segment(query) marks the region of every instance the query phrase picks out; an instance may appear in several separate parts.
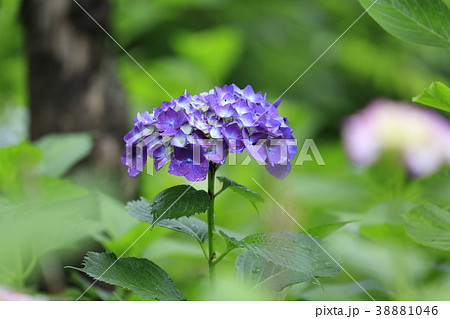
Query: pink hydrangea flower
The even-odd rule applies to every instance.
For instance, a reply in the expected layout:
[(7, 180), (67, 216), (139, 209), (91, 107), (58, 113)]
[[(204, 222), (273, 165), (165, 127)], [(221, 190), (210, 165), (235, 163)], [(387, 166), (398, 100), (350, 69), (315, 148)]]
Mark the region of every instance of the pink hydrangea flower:
[(47, 300), (41, 296), (34, 296), (30, 295), (20, 292), (15, 291), (9, 288), (4, 286), (0, 286), (0, 301), (38, 301)]
[(347, 118), (344, 123), (342, 131), (345, 149), (349, 157), (354, 163), (365, 166), (369, 166), (376, 162), (384, 152), (394, 152), (399, 154), (403, 159), (405, 165), (411, 174), (417, 176), (425, 176), (436, 172), (446, 163), (450, 162), (450, 121), (439, 113), (429, 109), (419, 107), (410, 103), (400, 102), (384, 99), (376, 99), (360, 112)]

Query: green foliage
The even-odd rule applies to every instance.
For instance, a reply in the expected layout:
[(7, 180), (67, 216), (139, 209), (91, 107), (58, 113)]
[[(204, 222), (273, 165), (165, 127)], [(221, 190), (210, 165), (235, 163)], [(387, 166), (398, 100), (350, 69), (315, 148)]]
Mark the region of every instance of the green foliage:
[(419, 95), (413, 98), (413, 101), (419, 103), (436, 108), (443, 111), (450, 112), (450, 89), (444, 84), (440, 82), (433, 82), (429, 88), (424, 91)]
[(186, 217), (203, 213), (209, 208), (209, 196), (204, 190), (197, 190), (191, 186), (185, 185), (179, 185), (164, 190), (157, 195), (152, 201), (142, 198), (138, 201), (129, 202), (126, 207), (129, 213), (133, 216), (143, 221), (153, 224), (164, 219), (174, 219), (185, 216)]
[[(280, 111), (291, 121), (296, 139), (314, 138), (327, 165), (318, 167), (312, 162), (294, 168), (285, 181), (272, 180), (255, 162), (245, 168), (221, 166), (224, 175), (244, 183), (254, 177), (315, 237), (328, 237), (326, 250), (343, 262), (350, 274), (378, 300), (410, 300), (449, 299), (449, 259), (445, 238), (445, 209), (436, 214), (424, 210), (411, 218), (402, 216), (420, 203), (433, 203), (442, 208), (450, 205), (450, 180), (446, 171), (421, 179), (393, 175), (391, 164), (383, 163), (370, 172), (349, 165), (338, 138), (342, 119), (378, 96), (404, 99), (415, 95), (433, 81), (445, 82), (449, 76), (448, 51), (398, 41), (365, 16), (284, 96)], [(339, 1), (321, 0), (258, 1), (164, 0), (158, 1), (136, 0), (132, 6), (121, 0), (112, 0), (111, 33), (126, 50), (174, 97), (185, 91), (199, 92), (214, 86), (233, 82), (241, 86), (252, 84), (256, 90), (268, 91), (269, 98), (276, 99), (363, 11), (356, 1), (344, 6)], [(92, 192), (68, 182), (48, 177), (64, 175), (80, 153), (79, 143), (57, 141), (41, 149), (26, 141), (18, 145), (27, 135), (25, 44), (18, 14), (20, 1), (3, 1), (0, 5), (0, 112), (0, 147), (17, 145), (0, 150), (0, 283), (27, 289), (43, 286), (39, 265), (48, 257), (56, 260), (55, 267), (75, 261), (67, 257), (67, 250), (79, 252), (91, 249), (92, 237), (118, 256), (150, 226), (127, 214), (122, 203), (96, 191)], [(161, 228), (142, 236), (128, 252), (127, 256), (147, 257), (158, 262), (174, 279), (185, 294), (197, 299), (219, 298), (210, 294), (205, 274), (204, 258), (195, 242)], [(386, 30), (410, 42), (448, 47), (448, 10), (437, 1), (380, 0), (369, 12)], [(257, 207), (264, 213), (256, 217), (250, 206), (262, 202), (245, 188), (229, 186), (235, 192), (224, 192), (222, 200), (216, 200), (215, 209), (218, 233), (225, 229), (234, 229), (244, 233), (263, 231), (271, 232), (296, 226), (278, 212), (278, 208), (270, 201)], [(244, 244), (263, 253), (244, 252), (237, 257), (238, 279), (256, 289), (242, 298), (262, 300), (261, 289), (278, 289), (314, 277), (276, 264), (264, 258), (275, 249), (281, 255), (281, 246), (271, 249), (252, 242)], [(130, 115), (153, 108), (169, 97), (111, 42), (121, 81), (129, 101)], [(308, 283), (294, 285), (286, 295), (290, 300), (368, 300), (363, 291), (343, 273), (335, 278), (320, 278), (321, 286)], [(206, 238), (205, 223), (197, 217), (183, 217), (159, 220), (156, 225), (189, 234), (202, 244)], [(183, 178), (161, 173), (138, 177), (140, 195), (151, 199), (163, 188), (184, 183)], [(437, 82), (414, 101), (448, 111), (447, 88)], [(233, 285), (235, 250), (227, 255), (220, 264), (218, 275), (230, 274), (225, 283)], [(242, 238), (227, 231), (229, 248), (216, 239), (218, 256), (230, 249), (244, 247)], [(75, 287), (71, 283), (63, 298), (76, 298), (91, 282)], [(117, 297), (127, 300), (139, 300), (138, 296), (116, 288)], [(243, 289), (231, 286), (228, 298), (241, 298)], [(150, 223), (156, 220), (144, 205), (141, 213)], [(254, 199), (248, 203), (233, 195), (237, 193)], [(125, 184), (110, 185), (122, 193)], [(86, 298), (104, 298), (96, 291)], [(435, 8), (443, 8), (438, 15), (429, 15)], [(373, 0), (360, 0), (366, 8)], [(345, 228), (343, 221), (353, 221)], [(58, 275), (53, 271), (47, 279)]]
[[(367, 238), (358, 234), (358, 230), (353, 231), (337, 232), (331, 235), (328, 239), (330, 250), (334, 256), (338, 256), (343, 263), (345, 268), (358, 282), (361, 280), (372, 280), (379, 284), (379, 296), (374, 295), (375, 299), (380, 300), (422, 300), (423, 292), (427, 289), (426, 284), (426, 276), (432, 272), (435, 257), (425, 250), (421, 248), (410, 240), (392, 241), (380, 240), (376, 239), (375, 229), (373, 229), (373, 237)], [(335, 284), (340, 280), (327, 280), (325, 279), (321, 281), (326, 291), (328, 284)], [(343, 278), (344, 274), (340, 279), (344, 281), (349, 282), (348, 278)], [(345, 291), (343, 291), (342, 299), (345, 299)], [(445, 278), (446, 275), (442, 274), (439, 278)], [(367, 294), (363, 300), (368, 300)]]
[(8, 147), (0, 150), (0, 190), (1, 192), (0, 197), (1, 201), (15, 203), (23, 198), (25, 190), (25, 186), (30, 179), (34, 174), (36, 168), (42, 157), (41, 151), (29, 143), (25, 141), (20, 144)]
[(61, 177), (76, 163), (87, 156), (90, 152), (92, 147), (92, 140), (88, 133), (74, 133), (70, 134), (51, 134), (41, 138), (35, 143), (40, 149), (43, 155), (43, 159), (39, 168), (39, 172), (44, 175), (52, 177)]
[[(207, 225), (205, 222), (195, 217), (191, 216), (192, 217), (182, 217), (174, 219), (160, 219), (155, 225), (169, 229), (184, 233), (196, 239), (200, 243), (204, 243), (208, 236)], [(148, 225), (141, 225), (138, 232), (132, 230), (129, 237), (128, 235), (124, 243), (125, 245), (137, 237), (149, 227)], [(112, 243), (114, 244), (114, 240)]]
[(184, 233), (189, 235), (193, 237), (201, 243), (204, 243), (208, 236), (207, 224), (203, 221), (195, 217), (179, 217), (181, 218), (166, 220), (162, 220), (157, 223), (157, 225), (163, 227)]
[(122, 287), (128, 289), (143, 298), (162, 300), (188, 300), (176, 287), (171, 277), (162, 269), (148, 259), (128, 257), (118, 259), (114, 254), (108, 252), (102, 253), (88, 252), (84, 260), (83, 268), (68, 267), (85, 273), (97, 280)]
[(115, 199), (98, 191), (94, 193), (97, 199), (98, 207), (102, 224), (108, 236), (112, 240), (117, 240), (120, 238), (139, 222), (134, 218), (128, 214), (122, 202)]
[(0, 241), (2, 245), (2, 257), (0, 261), (0, 276), (0, 282), (21, 287), (42, 256), (48, 255), (64, 249), (75, 249), (79, 240), (97, 237), (104, 231), (99, 219), (95, 197), (85, 190), (67, 181), (63, 181), (47, 179), (43, 179), (27, 186), (38, 187), (39, 191), (16, 205), (5, 206), (1, 207), (0, 220)]
[(333, 276), (340, 270), (335, 262), (327, 255), (319, 245), (319, 239), (313, 240), (309, 235), (286, 232), (274, 233), (263, 233), (250, 235), (241, 240), (228, 236), (223, 232), (220, 233), (230, 242), (232, 247), (236, 246), (242, 248), (246, 249), (269, 262), (281, 267), (290, 269), (297, 272), (301, 272), (311, 277), (320, 276)]
[(18, 17), (22, 1), (1, 1), (0, 6), (0, 59), (2, 62), (2, 68), (0, 74), (0, 114), (2, 108), (6, 105), (14, 106), (18, 105), (23, 106), (26, 102), (26, 57), (24, 53), (23, 34), (21, 26), (19, 24), (20, 20)]
[(323, 238), (338, 230), (339, 229), (349, 223), (350, 222), (346, 221), (344, 222), (339, 222), (328, 224), (321, 225), (313, 228), (308, 229), (308, 234), (315, 237)]
[(281, 267), (249, 251), (247, 251), (239, 255), (236, 260), (237, 277), (240, 282), (254, 289), (282, 290), (286, 287), (300, 282), (313, 280), (314, 278), (302, 272), (295, 271), (288, 268)]
[[(326, 285), (297, 285), (292, 288), (290, 292), (291, 294), (291, 300), (297, 300), (297, 299), (314, 301), (315, 300), (342, 301), (346, 300), (359, 301), (367, 301), (367, 296), (364, 292), (356, 283), (352, 282), (336, 283), (336, 279), (334, 282), (327, 282)], [(382, 300), (384, 297), (378, 293), (382, 288), (382, 286), (374, 281), (370, 280), (358, 280), (358, 283), (362, 286), (374, 296), (376, 300)]]
[(240, 282), (253, 289), (281, 290), (288, 286), (301, 282), (308, 281), (317, 281), (316, 277), (331, 277), (336, 275), (339, 271), (339, 267), (323, 250), (318, 244), (322, 245), (318, 239), (315, 241), (309, 236), (302, 234), (284, 232), (280, 233), (266, 233), (250, 235), (240, 240), (228, 235), (226, 232), (219, 230), (220, 235), (227, 241), (228, 249), (243, 248), (248, 250), (237, 257), (236, 261), (237, 277)]
[[(144, 252), (152, 241), (152, 237), (150, 234), (142, 235), (149, 230), (149, 225), (145, 223), (141, 223), (132, 217), (128, 215), (131, 218), (138, 223), (130, 228), (121, 236), (101, 241), (104, 248), (118, 255), (125, 253), (124, 257), (125, 256), (133, 256), (142, 257)], [(141, 238), (137, 241), (136, 240), (137, 238)], [(131, 247), (131, 243), (134, 243)]]
[(442, 209), (432, 204), (426, 204), (417, 207), (405, 214), (404, 216), (406, 224), (405, 227), (407, 234), (415, 241), (425, 246), (445, 250), (450, 250), (450, 211)]
[[(0, 273), (0, 283), (22, 288), (25, 283), (35, 271), (35, 266), (45, 258), (69, 250), (79, 250), (79, 243), (88, 239), (94, 239), (102, 240), (105, 235), (114, 238), (123, 233), (129, 222), (121, 204), (105, 195), (98, 192), (91, 192), (66, 180), (56, 179), (40, 175), (39, 170), (42, 165), (43, 156), (40, 149), (27, 141), (0, 150), (0, 221), (0, 240), (1, 244)], [(117, 214), (122, 216), (118, 221)]]
[(373, 240), (374, 241), (384, 243), (389, 243), (393, 244), (397, 243), (402, 244), (409, 240), (409, 238), (406, 234), (404, 225), (382, 224), (375, 224), (373, 225), (368, 225), (360, 226), (359, 229), (362, 235)]
[(223, 183), (222, 188), (219, 192), (219, 193), (229, 188), (235, 192), (241, 195), (251, 202), (252, 206), (258, 211), (258, 209), (257, 204), (262, 202), (264, 201), (260, 194), (254, 191), (250, 190), (250, 189), (231, 180), (223, 176), (218, 176), (217, 179), (221, 182)]
[(226, 26), (228, 27), (219, 27), (205, 31), (189, 33), (185, 31), (177, 35), (173, 39), (173, 45), (175, 49), (181, 56), (185, 57), (207, 72), (213, 83), (219, 83), (230, 72), (230, 68), (236, 63), (242, 49), (242, 36), (238, 29)]
[[(368, 12), (385, 30), (400, 39), (409, 42), (446, 48), (450, 48), (450, 19), (449, 21), (450, 12), (449, 8), (440, 0), (429, 0), (425, 1), (419, 0), (378, 0), (370, 9)], [(359, 0), (363, 7), (367, 9), (375, 0)]]
[(240, 240), (239, 240), (234, 237), (230, 235), (226, 232), (220, 229), (219, 228), (218, 232), (225, 240), (227, 244), (228, 249), (233, 249), (241, 247), (241, 245)]

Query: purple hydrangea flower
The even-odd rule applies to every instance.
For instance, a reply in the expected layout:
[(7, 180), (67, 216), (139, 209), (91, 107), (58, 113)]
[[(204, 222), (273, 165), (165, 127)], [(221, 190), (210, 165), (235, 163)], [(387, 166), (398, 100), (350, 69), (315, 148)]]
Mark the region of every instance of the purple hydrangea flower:
[(241, 89), (232, 83), (194, 96), (186, 92), (181, 96), (170, 101), (165, 101), (151, 112), (138, 113), (134, 121), (134, 127), (124, 138), (126, 145), (126, 152), (122, 157), (122, 161), (128, 168), (128, 174), (134, 177), (143, 171), (148, 157), (155, 159), (154, 164), (157, 171), (169, 162), (169, 173), (179, 176), (185, 176), (189, 181), (205, 180), (210, 163), (224, 164), (228, 153), (241, 153), (245, 148), (255, 160), (265, 163), (267, 171), (276, 177), (282, 179), (289, 173), (292, 161), (297, 151), (291, 129), (286, 119), (278, 114), (277, 108), (282, 100), (270, 104), (261, 92), (255, 93), (251, 85)]
[(450, 121), (438, 113), (430, 109), (420, 108), (412, 104), (384, 99), (379, 99), (372, 102), (364, 109), (358, 113), (349, 117), (343, 125), (343, 136), (346, 152), (352, 161), (363, 166), (369, 166), (376, 162), (384, 152), (395, 152), (402, 157), (405, 165), (411, 174), (417, 176), (424, 176), (432, 174), (441, 168), (446, 162), (450, 162)]
[(206, 177), (208, 172), (209, 164), (208, 160), (204, 157), (204, 152), (199, 145), (194, 145), (190, 144), (187, 148), (183, 148), (175, 147), (170, 165), (168, 171), (172, 174), (178, 176), (185, 176), (187, 180), (192, 181), (204, 180)]

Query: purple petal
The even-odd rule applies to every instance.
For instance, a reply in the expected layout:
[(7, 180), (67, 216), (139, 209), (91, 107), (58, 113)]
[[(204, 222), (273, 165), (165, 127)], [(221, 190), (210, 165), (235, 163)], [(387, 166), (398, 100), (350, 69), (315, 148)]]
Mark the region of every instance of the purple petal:
[(233, 106), (239, 116), (243, 115), (243, 114), (251, 112), (251, 110), (246, 101), (242, 99), (239, 100), (233, 104)]
[(273, 107), (278, 108), (279, 104), (280, 105), (282, 101), (282, 99), (280, 99), (278, 100), (272, 104)]
[(183, 132), (184, 131), (179, 130), (174, 136), (171, 141), (170, 144), (177, 147), (183, 147), (185, 146), (187, 141), (186, 136)]
[(237, 123), (230, 123), (232, 124), (227, 124), (224, 128), (223, 126), (222, 132), (223, 136), (228, 139), (234, 139), (241, 138), (241, 129)]
[(258, 115), (255, 119), (253, 113), (245, 113), (237, 118), (238, 121), (245, 127), (252, 127), (256, 126), (256, 123), (259, 119)]
[(189, 124), (190, 123), (186, 123), (182, 125), (181, 124), (180, 128), (183, 132), (184, 133), (187, 135), (191, 133), (193, 129)]
[(186, 116), (183, 110), (178, 111), (174, 111), (174, 110), (170, 108), (158, 115), (155, 125), (160, 131), (164, 131), (163, 135), (175, 135), (176, 131), (186, 120)]
[(185, 176), (186, 179), (190, 181), (201, 181), (206, 179), (208, 172), (209, 166), (209, 162), (206, 160), (204, 160), (199, 163), (193, 163), (189, 168), (188, 172)]
[(126, 152), (121, 157), (122, 163), (128, 167), (128, 174), (132, 177), (138, 176), (140, 172), (142, 172), (146, 164), (147, 160), (147, 151), (146, 147), (142, 147), (142, 145), (134, 145), (132, 146), (126, 146)]
[(223, 137), (223, 136), (221, 132), (221, 128), (217, 127), (212, 127), (210, 130), (210, 134), (212, 138), (217, 139), (219, 139)]
[(260, 140), (255, 144), (251, 143), (251, 142), (246, 131), (247, 130), (243, 130), (243, 142), (248, 152), (253, 158), (259, 162), (263, 163), (266, 161), (267, 155), (267, 151), (263, 144), (264, 140)]
[(186, 175), (189, 169), (189, 165), (187, 162), (188, 157), (189, 159), (189, 154), (188, 149), (175, 147), (174, 150), (174, 155), (169, 166), (168, 172), (171, 174), (178, 176), (182, 176)]
[(226, 126), (222, 129), (222, 133), (226, 142), (227, 142), (228, 147), (228, 151), (232, 153), (241, 153), (243, 150), (245, 146), (242, 140), (242, 136), (241, 129), (237, 123), (231, 123)]
[(168, 156), (163, 156), (155, 159), (154, 164), (154, 166), (157, 172), (158, 171), (170, 160), (170, 157)]
[(234, 108), (233, 108), (231, 104), (227, 104), (222, 106), (220, 105), (219, 105), (215, 108), (216, 114), (220, 117), (224, 118), (228, 118), (233, 117), (238, 115)]
[(221, 164), (225, 164), (226, 156), (225, 145), (223, 140), (215, 140), (213, 146), (212, 144), (211, 148), (205, 151), (205, 157), (206, 159), (215, 163)]
[(297, 151), (297, 147), (295, 144), (295, 140), (291, 139), (290, 140), (282, 139), (271, 139), (266, 142), (266, 146), (268, 158), (269, 163), (274, 164), (285, 164), (290, 161), (292, 161), (295, 156)]
[(266, 163), (266, 169), (270, 174), (279, 179), (284, 179), (289, 173), (291, 169), (291, 163), (287, 163), (286, 165), (282, 164), (277, 164), (271, 165), (270, 163)]

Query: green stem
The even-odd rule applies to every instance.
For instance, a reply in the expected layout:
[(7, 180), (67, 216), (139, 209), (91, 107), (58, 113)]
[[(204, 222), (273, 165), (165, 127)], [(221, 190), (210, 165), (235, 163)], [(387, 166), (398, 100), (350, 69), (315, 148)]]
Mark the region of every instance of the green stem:
[(215, 265), (214, 261), (216, 258), (214, 247), (214, 236), (215, 232), (214, 217), (214, 203), (215, 193), (214, 189), (215, 179), (215, 175), (217, 167), (214, 163), (210, 163), (208, 174), (208, 193), (210, 197), (210, 205), (208, 211), (208, 249), (209, 254), (208, 255), (209, 273), (210, 279), (211, 289), (213, 289), (215, 284)]
[(201, 248), (204, 256), (207, 261), (209, 260), (208, 253), (206, 251), (205, 247), (201, 241), (198, 241)]
[(233, 251), (234, 246), (233, 248), (229, 248), (214, 260), (213, 263), (216, 264), (220, 262), (232, 249)]
[(215, 194), (215, 198), (216, 197), (224, 191), (225, 189), (223, 186), (222, 189)]

